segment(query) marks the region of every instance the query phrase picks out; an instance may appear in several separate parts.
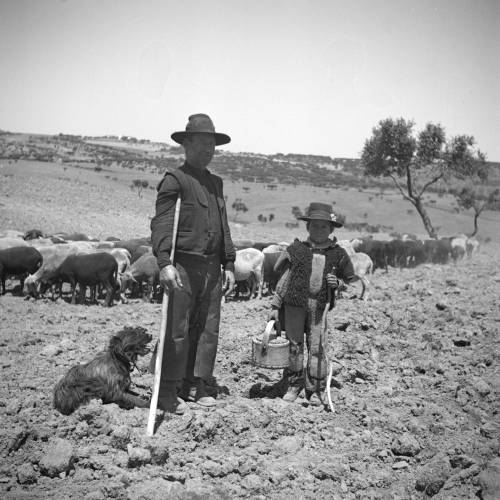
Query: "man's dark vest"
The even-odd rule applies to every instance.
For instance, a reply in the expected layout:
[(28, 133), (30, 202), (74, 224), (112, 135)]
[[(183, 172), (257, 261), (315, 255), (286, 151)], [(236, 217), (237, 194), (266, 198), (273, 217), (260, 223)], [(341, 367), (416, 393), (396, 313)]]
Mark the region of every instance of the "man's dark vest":
[[(180, 185), (181, 201), (176, 247), (178, 252), (190, 253), (200, 255), (205, 255), (207, 247), (209, 222), (208, 217), (208, 199), (202, 186), (197, 179), (189, 175), (185, 165), (166, 174), (174, 177)], [(234, 256), (230, 257), (229, 252), (234, 251), (231, 241), (222, 186), (222, 179), (215, 175), (208, 173), (211, 182), (215, 190), (221, 223), (223, 238), (220, 258), (223, 263), (229, 260), (234, 260)]]

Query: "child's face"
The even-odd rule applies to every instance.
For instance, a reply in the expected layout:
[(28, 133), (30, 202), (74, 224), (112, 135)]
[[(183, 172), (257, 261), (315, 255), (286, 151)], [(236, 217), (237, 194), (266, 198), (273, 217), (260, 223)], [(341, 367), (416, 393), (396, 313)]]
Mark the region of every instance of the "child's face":
[(310, 240), (315, 243), (323, 243), (327, 241), (329, 236), (332, 231), (332, 227), (330, 221), (318, 220), (310, 220), (308, 225), (308, 229)]

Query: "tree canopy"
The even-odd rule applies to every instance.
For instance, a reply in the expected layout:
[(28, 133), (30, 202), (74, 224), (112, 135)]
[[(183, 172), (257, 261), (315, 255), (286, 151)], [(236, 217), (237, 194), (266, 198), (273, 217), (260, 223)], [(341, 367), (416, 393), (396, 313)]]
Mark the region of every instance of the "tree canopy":
[(378, 126), (374, 127), (370, 138), (365, 141), (361, 161), (366, 175), (377, 177), (390, 177), (402, 196), (414, 206), (422, 219), (425, 228), (431, 237), (436, 238), (437, 234), (424, 205), (423, 195), (433, 185), (441, 180), (448, 181), (453, 177), (464, 180), (476, 177), (484, 181), (487, 177), (488, 173), (484, 155), (476, 146), (474, 138), (468, 135), (459, 135), (447, 140), (444, 128), (439, 124), (428, 123), (415, 137), (414, 122), (403, 119), (388, 118), (379, 122)]
[(473, 210), (474, 216), (474, 226), (473, 231), (470, 236), (475, 236), (478, 230), (478, 220), (480, 216), (485, 209), (490, 210), (500, 210), (500, 189), (488, 190), (485, 186), (474, 184), (470, 182), (466, 184), (459, 190), (455, 192), (456, 199), (459, 206), (460, 207), (467, 210), (469, 209)]

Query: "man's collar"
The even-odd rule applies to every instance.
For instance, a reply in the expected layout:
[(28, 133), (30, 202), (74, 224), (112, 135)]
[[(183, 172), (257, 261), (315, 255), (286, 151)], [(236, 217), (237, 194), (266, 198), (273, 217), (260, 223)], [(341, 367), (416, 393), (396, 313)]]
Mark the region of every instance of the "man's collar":
[(210, 172), (206, 167), (202, 170), (196, 168), (191, 165), (186, 161), (184, 163), (184, 167), (193, 175), (198, 176), (210, 174)]

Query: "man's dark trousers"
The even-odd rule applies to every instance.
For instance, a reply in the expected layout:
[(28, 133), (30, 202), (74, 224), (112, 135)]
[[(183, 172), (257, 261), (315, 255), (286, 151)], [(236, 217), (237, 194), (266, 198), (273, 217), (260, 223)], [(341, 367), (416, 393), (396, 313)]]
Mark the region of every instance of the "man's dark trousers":
[(196, 377), (206, 380), (212, 376), (217, 352), (222, 292), (221, 265), (219, 257), (195, 256), (180, 253), (176, 258), (176, 267), (183, 285), (182, 289), (170, 292), (164, 352), (163, 356), (160, 386), (175, 383), (178, 388), (183, 381), (190, 383), (194, 383)]

